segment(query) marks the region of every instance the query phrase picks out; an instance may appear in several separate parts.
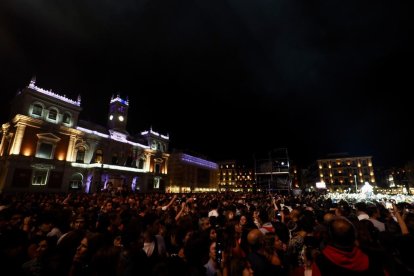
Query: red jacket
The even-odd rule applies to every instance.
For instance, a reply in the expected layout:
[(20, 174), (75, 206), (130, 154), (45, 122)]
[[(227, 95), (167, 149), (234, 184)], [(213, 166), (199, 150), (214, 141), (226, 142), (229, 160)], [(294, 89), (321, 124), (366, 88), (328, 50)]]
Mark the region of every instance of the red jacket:
[[(328, 246), (321, 252), (326, 258), (335, 265), (342, 268), (353, 271), (358, 272), (365, 271), (369, 269), (369, 257), (364, 253), (357, 247), (354, 247), (352, 251), (348, 252), (349, 251), (343, 251), (332, 246)], [(312, 266), (312, 276), (321, 276), (321, 272), (315, 261)], [(389, 273), (384, 272), (386, 276)]]

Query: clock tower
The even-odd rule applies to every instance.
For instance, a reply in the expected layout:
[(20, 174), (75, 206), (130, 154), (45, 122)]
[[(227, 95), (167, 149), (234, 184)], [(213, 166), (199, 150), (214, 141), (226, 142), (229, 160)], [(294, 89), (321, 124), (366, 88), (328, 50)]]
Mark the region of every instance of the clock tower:
[(127, 97), (126, 100), (122, 99), (118, 93), (116, 97), (112, 96), (111, 99), (109, 107), (108, 121), (107, 122), (108, 128), (122, 132), (126, 132), (126, 128), (128, 112), (129, 102)]

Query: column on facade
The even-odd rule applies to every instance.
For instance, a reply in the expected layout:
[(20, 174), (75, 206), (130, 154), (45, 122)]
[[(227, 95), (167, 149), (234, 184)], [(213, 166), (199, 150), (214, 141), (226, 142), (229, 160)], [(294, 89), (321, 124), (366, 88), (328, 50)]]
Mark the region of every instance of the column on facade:
[(164, 165), (163, 172), (164, 174), (168, 174), (168, 159), (167, 156), (164, 160)]
[(70, 135), (69, 143), (67, 151), (66, 161), (73, 162), (74, 160), (73, 155), (75, 147), (76, 136), (74, 135)]
[(144, 171), (150, 172), (148, 171), (150, 171), (151, 155), (150, 153), (146, 153), (145, 155), (146, 157)]
[(8, 124), (4, 124), (2, 127), (2, 129), (3, 133), (1, 142), (0, 147), (0, 156), (2, 156), (4, 152), (5, 148), (6, 138), (8, 135), (8, 131), (9, 127)]
[(14, 154), (16, 155), (20, 154), (20, 152), (22, 141), (23, 139), (26, 126), (26, 125), (19, 123), (16, 126), (16, 131), (14, 137), (12, 146), (10, 152), (10, 154)]

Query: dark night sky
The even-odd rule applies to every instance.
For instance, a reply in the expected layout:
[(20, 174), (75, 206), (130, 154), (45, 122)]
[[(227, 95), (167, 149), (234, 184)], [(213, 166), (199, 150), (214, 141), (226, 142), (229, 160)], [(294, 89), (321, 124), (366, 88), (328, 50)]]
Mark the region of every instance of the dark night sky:
[(250, 158), (254, 152), (265, 152), (275, 148), (287, 147), (291, 158), (301, 165), (307, 165), (328, 153), (347, 152), (351, 154), (374, 155), (374, 165), (399, 165), (414, 158), (412, 103), (409, 99), (414, 87), (412, 79), (414, 59), (412, 37), (414, 33), (413, 1), (273, 0), (212, 0), (70, 0), (3, 0), (0, 4), (0, 87), (3, 97), (0, 114), (3, 123), (7, 116), (8, 103), (17, 90), (28, 84), (32, 75), (37, 75), (37, 85), (74, 98), (81, 93), (83, 110), (81, 118), (105, 125), (109, 100), (112, 94), (128, 95), (130, 100), (128, 128), (132, 134), (153, 126), (154, 130), (170, 134), (172, 147), (192, 150), (215, 160), (231, 158)]

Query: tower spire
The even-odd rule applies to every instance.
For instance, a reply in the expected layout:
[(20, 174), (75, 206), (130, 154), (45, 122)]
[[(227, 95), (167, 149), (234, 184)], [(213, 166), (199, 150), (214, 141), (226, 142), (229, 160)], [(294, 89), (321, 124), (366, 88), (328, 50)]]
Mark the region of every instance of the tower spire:
[(29, 84), (29, 87), (31, 87), (35, 86), (36, 81), (36, 77), (37, 76), (33, 75)]

